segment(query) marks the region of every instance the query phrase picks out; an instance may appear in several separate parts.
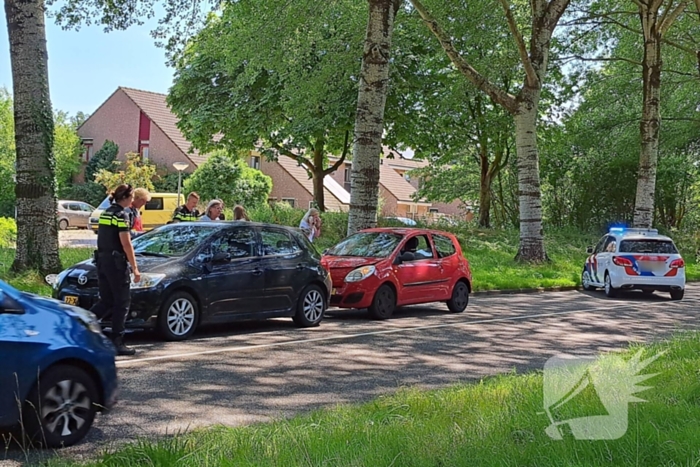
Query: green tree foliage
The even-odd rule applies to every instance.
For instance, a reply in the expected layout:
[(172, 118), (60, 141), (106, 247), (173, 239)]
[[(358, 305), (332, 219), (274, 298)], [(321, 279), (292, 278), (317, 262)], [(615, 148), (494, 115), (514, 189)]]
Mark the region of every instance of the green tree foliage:
[(224, 150), (218, 150), (213, 152), (204, 164), (198, 167), (192, 175), (184, 183), (185, 191), (194, 191), (198, 193), (202, 200), (220, 199), (228, 206), (240, 204), (248, 208), (255, 207), (266, 202), (272, 189), (272, 179), (258, 170), (250, 168), (240, 159), (230, 157)]
[(111, 141), (107, 140), (103, 145), (93, 156), (88, 162), (85, 171), (85, 178), (87, 182), (93, 182), (96, 174), (102, 169), (109, 170), (113, 168), (120, 149), (117, 144)]
[(82, 146), (80, 137), (76, 133), (76, 127), (73, 121), (66, 112), (58, 111), (54, 117), (54, 153), (56, 160), (56, 176), (59, 192), (72, 185), (73, 177), (80, 172), (82, 165), (80, 157), (82, 152)]
[[(177, 193), (179, 180), (178, 173), (171, 172), (167, 173), (168, 167), (158, 167), (158, 172), (164, 175), (158, 175), (153, 182), (154, 190), (155, 192), (166, 193)], [(183, 184), (193, 174), (186, 172), (182, 172), (182, 180)]]
[(153, 189), (153, 180), (156, 176), (156, 167), (152, 163), (142, 160), (139, 154), (130, 152), (126, 154), (126, 162), (113, 162), (113, 170), (100, 169), (95, 175), (95, 181), (105, 187), (109, 193), (121, 184), (130, 184), (134, 187), (142, 187), (152, 191)]
[(5, 88), (0, 88), (0, 184), (3, 188), (0, 192), (0, 217), (14, 217), (14, 180), (15, 154), (14, 125), (12, 107), (12, 100), (8, 92)]
[[(292, 158), (305, 168), (314, 182), (314, 195), (318, 205), (324, 209), (323, 177), (337, 169), (343, 161), (328, 165), (328, 152), (344, 158), (350, 146), (355, 104), (357, 96), (357, 58), (361, 53), (361, 25), (365, 15), (361, 6), (352, 1), (332, 2), (314, 5), (312, 12), (310, 4), (273, 0), (227, 3), (221, 16), (211, 16), (206, 26), (190, 43), (178, 58), (174, 83), (167, 101), (180, 120), (178, 126), (195, 147), (204, 152), (219, 148), (234, 151), (240, 148), (257, 148), (271, 161), (282, 155)], [(282, 23), (278, 21), (281, 16), (295, 19)]]

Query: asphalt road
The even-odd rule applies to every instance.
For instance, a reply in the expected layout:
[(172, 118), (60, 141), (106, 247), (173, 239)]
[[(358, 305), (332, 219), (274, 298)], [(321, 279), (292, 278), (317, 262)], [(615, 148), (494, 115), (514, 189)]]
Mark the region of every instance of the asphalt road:
[[(441, 305), (403, 308), (391, 321), (370, 321), (364, 312), (331, 310), (319, 328), (297, 329), (288, 318), (244, 323), (200, 331), (191, 341), (167, 344), (148, 332), (132, 334), (128, 340), (139, 351), (135, 357), (118, 357), (121, 386), (120, 402), (112, 413), (98, 418), (87, 439), (79, 445), (62, 451), (57, 455), (77, 458), (142, 437), (154, 437), (214, 424), (237, 425), (266, 421), (336, 404), (365, 401), (405, 386), (434, 388), (504, 372), (541, 369), (548, 358), (558, 353), (589, 354), (622, 348), (630, 342), (660, 339), (682, 329), (700, 329), (700, 285), (688, 284), (684, 301), (672, 303), (667, 294), (657, 293), (650, 297), (634, 292), (609, 300), (600, 292), (555, 292), (513, 295), (473, 296), (466, 312), (452, 315)], [(19, 465), (26, 456), (19, 450), (0, 451), (0, 465)], [(42, 456), (34, 452), (28, 456), (35, 461)]]

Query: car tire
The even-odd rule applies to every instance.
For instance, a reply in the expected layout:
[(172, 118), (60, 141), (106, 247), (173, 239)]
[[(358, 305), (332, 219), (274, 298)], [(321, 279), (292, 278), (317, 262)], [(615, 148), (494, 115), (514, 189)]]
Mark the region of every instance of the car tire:
[(95, 381), (85, 370), (71, 365), (59, 365), (50, 368), (40, 375), (38, 381), (30, 393), (24, 405), (23, 420), (27, 435), (31, 441), (45, 448), (57, 448), (70, 446), (78, 442), (85, 436), (92, 426), (99, 403), (97, 388)]
[(447, 306), (450, 312), (455, 313), (461, 313), (467, 308), (469, 300), (469, 289), (466, 283), (460, 281), (455, 284), (453, 289), (451, 299), (447, 301)]
[(396, 307), (396, 294), (393, 288), (387, 284), (384, 284), (377, 289), (372, 302), (369, 308), (369, 313), (373, 319), (382, 320), (390, 318), (393, 314)]
[(165, 340), (172, 341), (181, 341), (190, 338), (195, 331), (199, 322), (199, 313), (197, 301), (189, 293), (182, 291), (177, 291), (169, 296), (162, 304), (158, 317), (158, 329), (161, 335)]
[(61, 219), (59, 222), (58, 226), (60, 230), (67, 230), (69, 226), (69, 224), (68, 220), (64, 219)]
[(591, 282), (590, 274), (587, 269), (584, 269), (582, 273), (581, 280), (583, 290), (587, 291), (591, 291), (595, 289), (595, 287), (590, 284)]
[(617, 296), (618, 289), (617, 289), (613, 287), (611, 281), (610, 276), (606, 271), (605, 276), (605, 293), (608, 298), (613, 298)]
[(675, 301), (682, 300), (684, 296), (684, 289), (680, 289), (682, 290), (671, 290), (670, 293), (671, 299)]
[(299, 327), (311, 327), (318, 326), (324, 316), (326, 309), (326, 299), (322, 290), (319, 286), (313, 284), (306, 287), (298, 299), (296, 312), (292, 319), (295, 324)]

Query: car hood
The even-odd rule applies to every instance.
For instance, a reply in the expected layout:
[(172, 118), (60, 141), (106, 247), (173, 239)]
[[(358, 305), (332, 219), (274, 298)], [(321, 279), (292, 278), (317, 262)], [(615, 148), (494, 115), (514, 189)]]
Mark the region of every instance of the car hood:
[(329, 269), (340, 269), (338, 268), (346, 269), (350, 268), (354, 269), (362, 266), (373, 265), (387, 258), (365, 257), (338, 257), (326, 255), (322, 259), (322, 264)]
[[(182, 261), (182, 257), (170, 257), (166, 258), (142, 256), (137, 255), (138, 268), (141, 273), (167, 273), (178, 265)], [(85, 274), (90, 278), (96, 278), (97, 272), (93, 259), (89, 259), (76, 264), (70, 268), (67, 277), (78, 277)]]

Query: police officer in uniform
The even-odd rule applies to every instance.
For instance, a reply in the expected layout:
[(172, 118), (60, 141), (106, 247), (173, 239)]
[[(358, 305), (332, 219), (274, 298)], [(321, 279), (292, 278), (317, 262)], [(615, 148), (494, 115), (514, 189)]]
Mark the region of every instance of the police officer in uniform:
[(117, 187), (111, 196), (112, 205), (102, 213), (99, 219), (97, 246), (95, 257), (98, 272), (99, 292), (100, 300), (92, 307), (91, 311), (101, 318), (111, 315), (112, 327), (112, 339), (119, 355), (135, 355), (135, 350), (125, 346), (123, 339), (126, 319), (130, 304), (130, 273), (133, 273), (133, 282), (140, 282), (140, 277), (131, 240), (130, 229), (130, 219), (125, 209), (131, 205), (134, 191), (131, 185), (123, 185)]
[(195, 192), (190, 192), (187, 198), (187, 202), (174, 210), (172, 222), (195, 222), (199, 220), (200, 214), (196, 207), (200, 199), (199, 195)]

